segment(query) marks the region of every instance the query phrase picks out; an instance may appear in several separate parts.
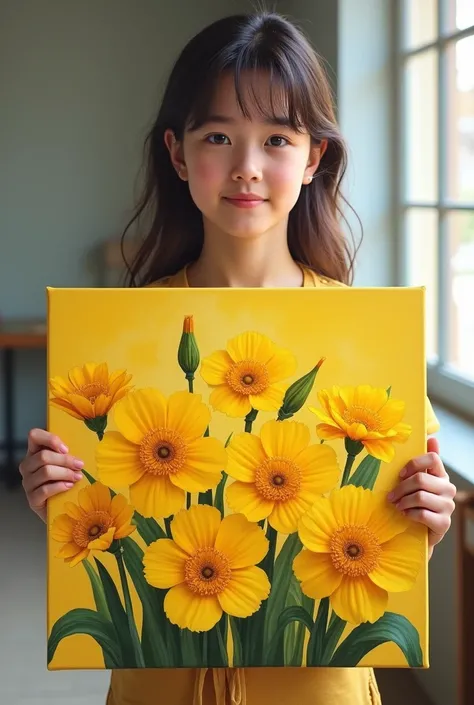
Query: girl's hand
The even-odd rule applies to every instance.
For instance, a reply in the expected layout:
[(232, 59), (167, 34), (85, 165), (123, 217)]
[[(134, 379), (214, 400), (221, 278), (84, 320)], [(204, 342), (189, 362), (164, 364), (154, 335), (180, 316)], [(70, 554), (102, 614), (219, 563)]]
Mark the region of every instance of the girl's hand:
[(427, 526), (429, 530), (429, 558), (435, 545), (441, 541), (451, 525), (451, 516), (455, 508), (454, 499), (456, 492), (456, 488), (450, 481), (439, 454), (439, 445), (436, 438), (428, 438), (427, 453), (410, 461), (400, 472), (401, 483), (388, 495), (388, 500), (394, 503), (401, 512), (410, 518)]
[(59, 493), (70, 489), (82, 476), (81, 470), (84, 464), (82, 461), (68, 454), (68, 449), (58, 437), (44, 430), (38, 429), (32, 429), (28, 436), (28, 452), (19, 467), (23, 480), (22, 484), (30, 507), (46, 523), (46, 505), (47, 499)]

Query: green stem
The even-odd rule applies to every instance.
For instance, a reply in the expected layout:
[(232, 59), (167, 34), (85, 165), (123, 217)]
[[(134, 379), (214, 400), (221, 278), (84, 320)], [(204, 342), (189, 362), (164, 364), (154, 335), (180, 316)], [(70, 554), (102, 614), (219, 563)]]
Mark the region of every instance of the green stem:
[(258, 414), (258, 410), (254, 409), (252, 409), (247, 415), (245, 418), (245, 432), (250, 433), (252, 432), (252, 427), (255, 420)]
[(347, 483), (349, 479), (351, 470), (356, 457), (355, 455), (348, 454), (344, 469), (343, 474), (341, 485), (341, 487), (344, 487)]
[(136, 661), (138, 667), (145, 668), (145, 663), (140, 642), (134, 619), (133, 609), (126, 574), (122, 554), (122, 548), (120, 545), (120, 550), (115, 554), (117, 562), (124, 598), (126, 615)]

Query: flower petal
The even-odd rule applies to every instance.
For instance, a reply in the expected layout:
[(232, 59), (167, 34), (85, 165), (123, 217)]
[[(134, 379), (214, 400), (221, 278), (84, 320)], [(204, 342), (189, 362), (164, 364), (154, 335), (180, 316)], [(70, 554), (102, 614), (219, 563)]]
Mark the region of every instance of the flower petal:
[(90, 550), (99, 550), (104, 551), (108, 549), (112, 543), (114, 539), (115, 527), (110, 527), (107, 532), (95, 539), (89, 542), (87, 548)]
[(227, 350), (231, 358), (235, 363), (243, 360), (254, 360), (264, 364), (268, 362), (274, 355), (276, 346), (269, 338), (257, 332), (251, 331), (239, 335), (229, 341), (227, 345)]
[(269, 516), (273, 509), (274, 503), (263, 498), (257, 491), (254, 484), (236, 481), (229, 485), (226, 491), (226, 499), (229, 506), (234, 513), (241, 513), (247, 517), (251, 522), (257, 522)]
[(332, 536), (337, 529), (338, 525), (333, 512), (331, 503), (326, 497), (318, 496), (308, 513), (302, 516), (299, 522), (298, 532), (300, 539), (306, 548), (316, 552), (322, 552), (326, 553), (330, 551), (330, 541)]
[(182, 508), (185, 496), (184, 491), (171, 483), (168, 477), (159, 477), (146, 473), (130, 487), (130, 495), (131, 501), (138, 511), (146, 517), (164, 518), (174, 514)]
[(357, 625), (367, 621), (372, 623), (376, 621), (383, 615), (386, 610), (388, 599), (388, 595), (386, 591), (380, 588), (373, 583), (368, 576), (364, 576), (356, 578), (351, 578), (344, 576), (339, 586), (331, 596), (331, 605), (338, 616), (349, 623)]
[(149, 545), (145, 552), (143, 560), (145, 578), (149, 584), (157, 588), (166, 589), (183, 582), (185, 578), (185, 563), (189, 556), (172, 540), (168, 539), (159, 539)]
[(255, 470), (267, 459), (260, 438), (254, 434), (248, 433), (242, 433), (233, 436), (227, 448), (228, 463), (227, 468), (227, 473), (232, 477), (243, 482), (253, 483), (255, 479)]
[(395, 449), (393, 445), (393, 438), (389, 438), (387, 439), (367, 439), (363, 440), (364, 447), (370, 455), (384, 462), (391, 462), (395, 455)]
[(221, 520), (221, 515), (218, 509), (207, 505), (193, 505), (187, 510), (180, 511), (174, 518), (171, 524), (173, 539), (182, 550), (191, 555), (199, 548), (207, 548), (214, 547)]
[(339, 527), (346, 525), (367, 525), (373, 508), (373, 495), (370, 490), (350, 485), (348, 485), (340, 489), (334, 490), (329, 497), (336, 522)]
[(277, 382), (289, 378), (295, 373), (297, 366), (297, 362), (293, 353), (286, 349), (278, 347), (276, 347), (273, 355), (266, 364), (270, 379), (271, 382)]
[(260, 435), (263, 447), (266, 453), (270, 457), (275, 457), (284, 458), (292, 460), (308, 447), (310, 440), (310, 435), (309, 428), (304, 424), (299, 422), (293, 421), (280, 422), (273, 420), (267, 422), (262, 426)]
[(370, 579), (378, 586), (390, 592), (399, 592), (411, 589), (415, 583), (421, 567), (423, 555), (422, 544), (419, 540), (410, 534), (403, 533), (396, 536), (382, 546), (382, 553), (379, 558), (377, 567), (369, 575)]
[(304, 548), (296, 557), (293, 562), (293, 570), (296, 577), (301, 583), (301, 589), (304, 594), (314, 599), (318, 599), (326, 597), (332, 594), (340, 584), (342, 579), (342, 574), (337, 571), (334, 567), (330, 557), (327, 553), (314, 553)]
[(171, 623), (175, 624), (182, 629), (188, 629), (191, 631), (208, 631), (214, 627), (220, 619), (222, 615), (222, 609), (216, 596), (204, 597), (197, 595), (190, 591), (184, 583), (182, 583), (171, 588), (166, 595), (164, 601), (164, 610)]
[(131, 392), (114, 406), (114, 418), (118, 431), (131, 443), (140, 444), (146, 434), (152, 430), (162, 427), (166, 427), (167, 421), (167, 410), (166, 399), (157, 389), (145, 388)]
[(208, 407), (200, 400), (202, 396), (185, 391), (180, 391), (173, 394), (169, 397), (168, 406), (168, 411), (167, 428), (171, 429), (179, 434), (188, 441), (192, 441), (202, 436), (205, 432), (209, 424), (211, 416)]
[(394, 507), (394, 505), (388, 502), (386, 492), (373, 492), (372, 499), (372, 508), (371, 515), (367, 523), (369, 529), (377, 538), (379, 543), (383, 544), (407, 529), (410, 523), (409, 519)]
[(207, 384), (214, 386), (221, 385), (226, 383), (226, 376), (229, 369), (233, 364), (232, 358), (230, 356), (226, 351), (221, 350), (215, 352), (208, 357), (202, 360), (200, 372), (202, 377)]
[(253, 566), (237, 570), (233, 570), (230, 582), (224, 590), (218, 595), (218, 599), (223, 611), (233, 616), (238, 617), (245, 618), (257, 612), (260, 607), (262, 601), (268, 598), (270, 591), (270, 583), (267, 576), (263, 570), (257, 567)]
[(282, 385), (272, 384), (259, 394), (250, 395), (249, 399), (252, 407), (260, 411), (277, 411), (282, 405), (286, 389)]
[(214, 389), (209, 398), (209, 403), (215, 410), (220, 411), (231, 417), (238, 418), (244, 418), (251, 410), (251, 404), (248, 396), (239, 394), (230, 389), (227, 385), (222, 385)]
[(230, 562), (230, 568), (233, 570), (247, 567), (259, 563), (268, 552), (269, 543), (262, 529), (256, 524), (251, 522), (241, 514), (234, 514), (228, 516), (223, 519), (218, 530), (215, 542), (215, 548), (227, 556)]
[(145, 471), (140, 461), (139, 446), (129, 441), (116, 431), (109, 431), (105, 433), (102, 441), (96, 446), (96, 464), (100, 481), (110, 487), (123, 487), (132, 485), (142, 477)]

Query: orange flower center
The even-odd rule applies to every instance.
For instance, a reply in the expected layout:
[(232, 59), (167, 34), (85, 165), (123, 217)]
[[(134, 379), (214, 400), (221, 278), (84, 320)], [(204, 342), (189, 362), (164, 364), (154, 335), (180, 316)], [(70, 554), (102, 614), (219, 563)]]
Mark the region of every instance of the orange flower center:
[(98, 396), (102, 394), (107, 395), (109, 394), (109, 390), (107, 385), (96, 383), (90, 383), (84, 385), (80, 387), (79, 392), (82, 396), (86, 398), (93, 404), (96, 400)]
[(86, 548), (91, 541), (98, 538), (107, 532), (112, 525), (112, 517), (107, 511), (93, 511), (84, 516), (81, 520), (77, 521), (72, 532), (72, 537), (76, 545), (82, 548)]
[(299, 491), (301, 486), (301, 470), (294, 462), (285, 458), (274, 457), (272, 458), (267, 458), (262, 465), (257, 468), (255, 475), (255, 486), (258, 492), (264, 499), (275, 502), (284, 502), (293, 499)]
[(366, 575), (373, 571), (376, 567), (382, 550), (376, 536), (365, 526), (342, 526), (332, 535), (330, 543), (330, 553), (332, 562), (335, 568), (340, 572), (351, 577), (358, 577)]
[(228, 371), (226, 377), (227, 382), (230, 388), (238, 394), (247, 396), (260, 394), (267, 389), (270, 383), (268, 371), (265, 365), (255, 360), (245, 360), (233, 364)]
[(226, 588), (230, 581), (232, 574), (228, 558), (222, 553), (213, 547), (211, 548), (203, 548), (197, 549), (193, 555), (186, 560), (185, 567), (185, 581), (189, 589), (194, 593), (201, 596), (209, 596), (219, 594)]
[(382, 420), (379, 414), (375, 410), (361, 406), (354, 405), (344, 410), (342, 415), (346, 424), (360, 423), (364, 425), (368, 431), (378, 431), (382, 424)]
[(159, 476), (165, 476), (176, 473), (181, 469), (185, 462), (186, 458), (186, 444), (183, 438), (179, 434), (172, 430), (164, 428), (159, 428), (151, 431), (144, 437), (140, 445), (139, 450), (140, 461), (142, 465), (148, 473)]

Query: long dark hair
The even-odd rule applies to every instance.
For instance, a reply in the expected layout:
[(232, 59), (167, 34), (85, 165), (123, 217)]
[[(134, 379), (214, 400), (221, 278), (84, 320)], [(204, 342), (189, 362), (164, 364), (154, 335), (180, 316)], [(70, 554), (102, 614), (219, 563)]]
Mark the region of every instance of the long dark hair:
[[(267, 70), (271, 81), (284, 89), (289, 120), (294, 130), (304, 127), (315, 141), (327, 138), (328, 146), (312, 184), (301, 190), (298, 200), (289, 215), (288, 234), (289, 249), (294, 259), (320, 274), (345, 283), (351, 283), (356, 248), (350, 227), (351, 243), (347, 241), (340, 224), (341, 218), (345, 220), (341, 205), (346, 202), (341, 192), (341, 182), (346, 171), (347, 155), (343, 139), (337, 127), (331, 89), (320, 59), (305, 37), (294, 25), (278, 14), (264, 12), (256, 14), (232, 16), (216, 21), (196, 35), (182, 51), (170, 75), (157, 118), (145, 141), (145, 181), (143, 193), (122, 237), (122, 253), (124, 253), (124, 239), (133, 224), (145, 236), (132, 263), (127, 265), (130, 286), (142, 286), (175, 273), (200, 256), (204, 237), (202, 215), (193, 201), (187, 184), (176, 175), (164, 139), (166, 129), (173, 130), (177, 140), (181, 141), (186, 129), (194, 129), (205, 122), (217, 81), (223, 72), (233, 72), (238, 103), (244, 115), (248, 114), (241, 88), (241, 78), (244, 71)], [(259, 104), (258, 95), (254, 95), (251, 102), (265, 113), (265, 108)]]

